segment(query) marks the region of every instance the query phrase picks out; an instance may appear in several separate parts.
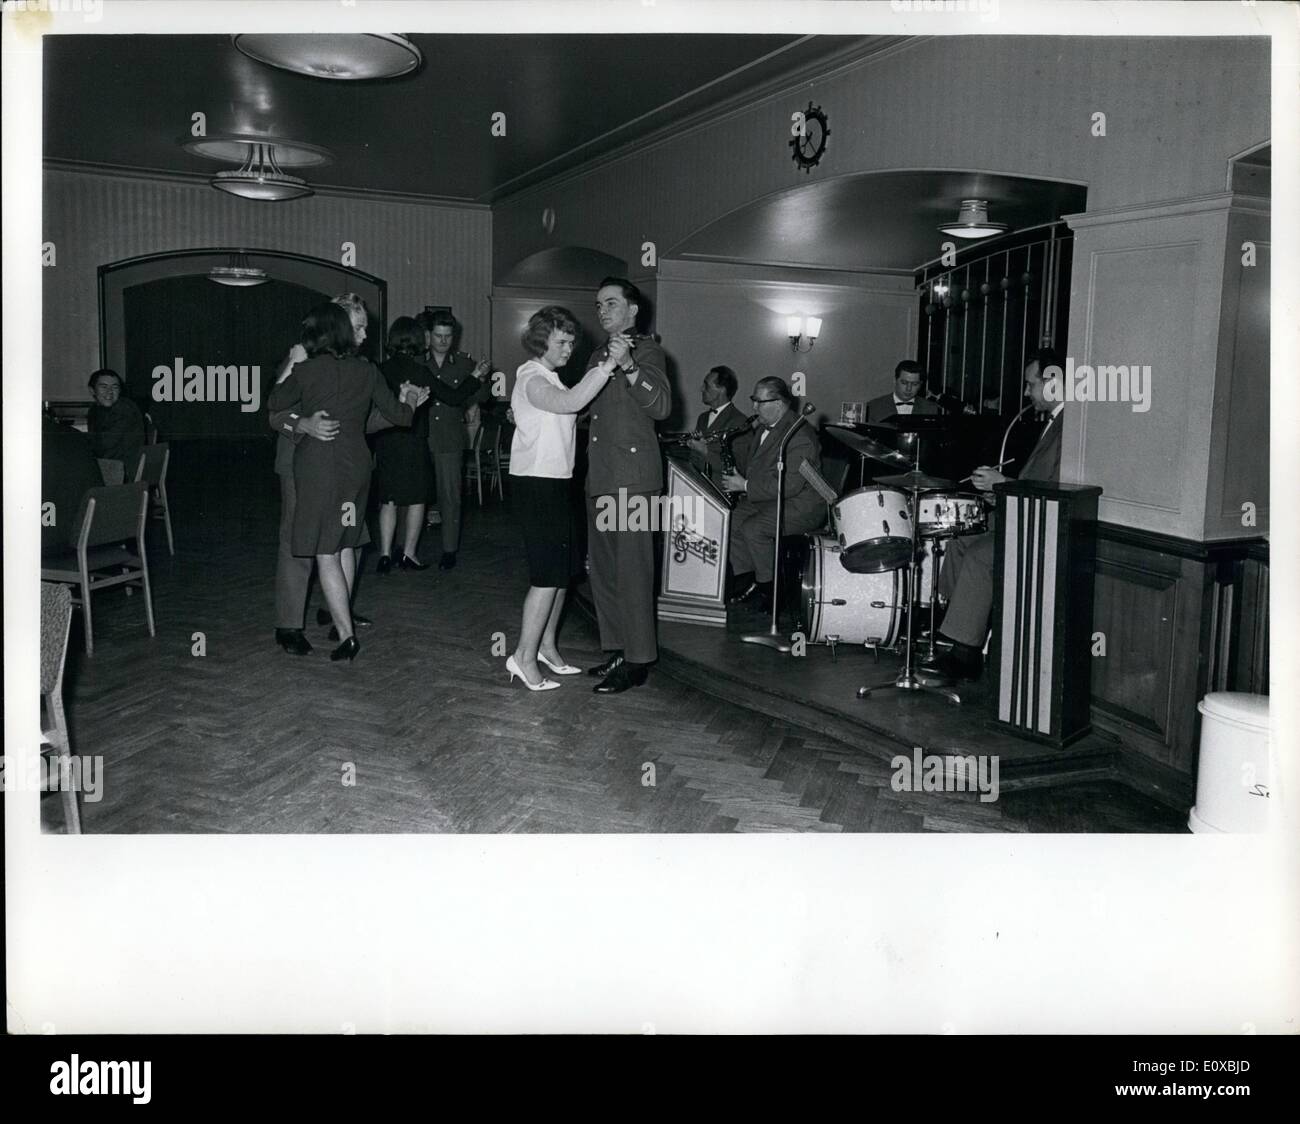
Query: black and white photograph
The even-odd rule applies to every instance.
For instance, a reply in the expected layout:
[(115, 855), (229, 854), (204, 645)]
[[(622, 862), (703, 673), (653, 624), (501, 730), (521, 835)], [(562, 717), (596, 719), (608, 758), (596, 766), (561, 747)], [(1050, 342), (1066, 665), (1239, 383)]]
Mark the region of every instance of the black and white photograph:
[[(4, 2), (4, 559), (9, 1033), (1296, 1033), (1296, 8), (1289, 4)], [(59, 951), (93, 933), (112, 969), (77, 987)]]

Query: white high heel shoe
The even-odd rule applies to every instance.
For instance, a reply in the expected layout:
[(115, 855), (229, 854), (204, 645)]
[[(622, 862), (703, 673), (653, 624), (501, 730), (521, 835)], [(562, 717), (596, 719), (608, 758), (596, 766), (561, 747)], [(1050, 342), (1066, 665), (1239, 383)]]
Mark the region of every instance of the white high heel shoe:
[(556, 665), (539, 652), (537, 658), (539, 663), (543, 664), (554, 673), (560, 675), (575, 675), (582, 674), (582, 669), (569, 664)]
[(539, 684), (530, 683), (512, 655), (506, 659), (506, 667), (510, 675), (511, 684), (517, 675), (530, 691), (542, 691), (560, 688), (559, 682), (543, 678)]

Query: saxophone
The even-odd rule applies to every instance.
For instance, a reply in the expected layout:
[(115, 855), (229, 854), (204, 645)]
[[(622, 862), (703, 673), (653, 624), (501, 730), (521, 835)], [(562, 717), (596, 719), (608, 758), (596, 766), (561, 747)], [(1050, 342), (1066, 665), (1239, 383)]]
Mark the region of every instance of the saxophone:
[[(739, 425), (711, 436), (708, 440), (717, 440), (719, 444), (719, 456), (724, 475), (738, 473), (738, 467), (732, 447), (733, 442), (743, 433), (750, 431), (754, 420), (757, 415), (755, 414)], [(743, 494), (738, 492), (723, 492), (729, 506), (734, 508)]]

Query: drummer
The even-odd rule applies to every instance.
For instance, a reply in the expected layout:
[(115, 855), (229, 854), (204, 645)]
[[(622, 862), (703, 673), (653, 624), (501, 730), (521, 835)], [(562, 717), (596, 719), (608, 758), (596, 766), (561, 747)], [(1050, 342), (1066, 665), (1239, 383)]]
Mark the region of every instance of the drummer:
[[(951, 643), (951, 652), (919, 666), (922, 676), (941, 679), (978, 679), (981, 673), (993, 599), (993, 576), (995, 529), (990, 519), (991, 530), (983, 534), (953, 538), (948, 545), (939, 582), (939, 593), (950, 601), (938, 637)], [(1025, 462), (1005, 474), (996, 467), (981, 466), (972, 474), (972, 483), (981, 493), (990, 494), (994, 485), (1014, 476), (1020, 479), (1056, 483), (1059, 476), (1063, 403), (1060, 394), (1050, 395), (1049, 383), (1061, 375), (1061, 360), (1055, 352), (1045, 348), (1035, 353), (1024, 369), (1026, 394), (1030, 399), (1041, 430)]]
[(925, 386), (925, 372), (921, 364), (912, 360), (902, 360), (895, 367), (893, 392), (873, 399), (867, 405), (867, 422), (878, 422), (894, 416), (931, 415), (940, 413), (940, 407), (923, 393)]
[[(778, 377), (764, 377), (756, 383), (750, 400), (757, 413), (756, 432), (752, 438), (747, 469), (722, 476), (723, 489), (744, 494), (731, 519), (729, 562), (735, 578), (730, 604), (744, 603), (770, 612), (773, 594), (773, 566), (776, 534), (777, 456), (782, 440), (797, 420), (793, 397), (786, 382)], [(820, 469), (820, 454), (816, 432), (806, 425), (791, 437), (785, 457), (781, 535), (807, 534), (821, 527), (825, 518), (825, 502), (799, 470), (805, 460), (815, 469)]]

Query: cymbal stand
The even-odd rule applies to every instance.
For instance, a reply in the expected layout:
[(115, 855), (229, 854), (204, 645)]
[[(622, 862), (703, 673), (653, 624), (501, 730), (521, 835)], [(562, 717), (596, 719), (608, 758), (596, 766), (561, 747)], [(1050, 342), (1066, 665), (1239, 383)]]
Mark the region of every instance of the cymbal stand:
[(891, 689), (928, 692), (944, 697), (954, 705), (961, 705), (961, 699), (957, 692), (948, 688), (922, 683), (913, 670), (912, 660), (914, 623), (915, 613), (912, 608), (919, 585), (919, 499), (922, 489), (915, 485), (911, 490), (911, 559), (908, 576), (907, 603), (909, 607), (907, 625), (904, 668), (895, 679), (876, 684), (864, 685), (857, 690), (857, 698), (864, 699), (879, 691)]

